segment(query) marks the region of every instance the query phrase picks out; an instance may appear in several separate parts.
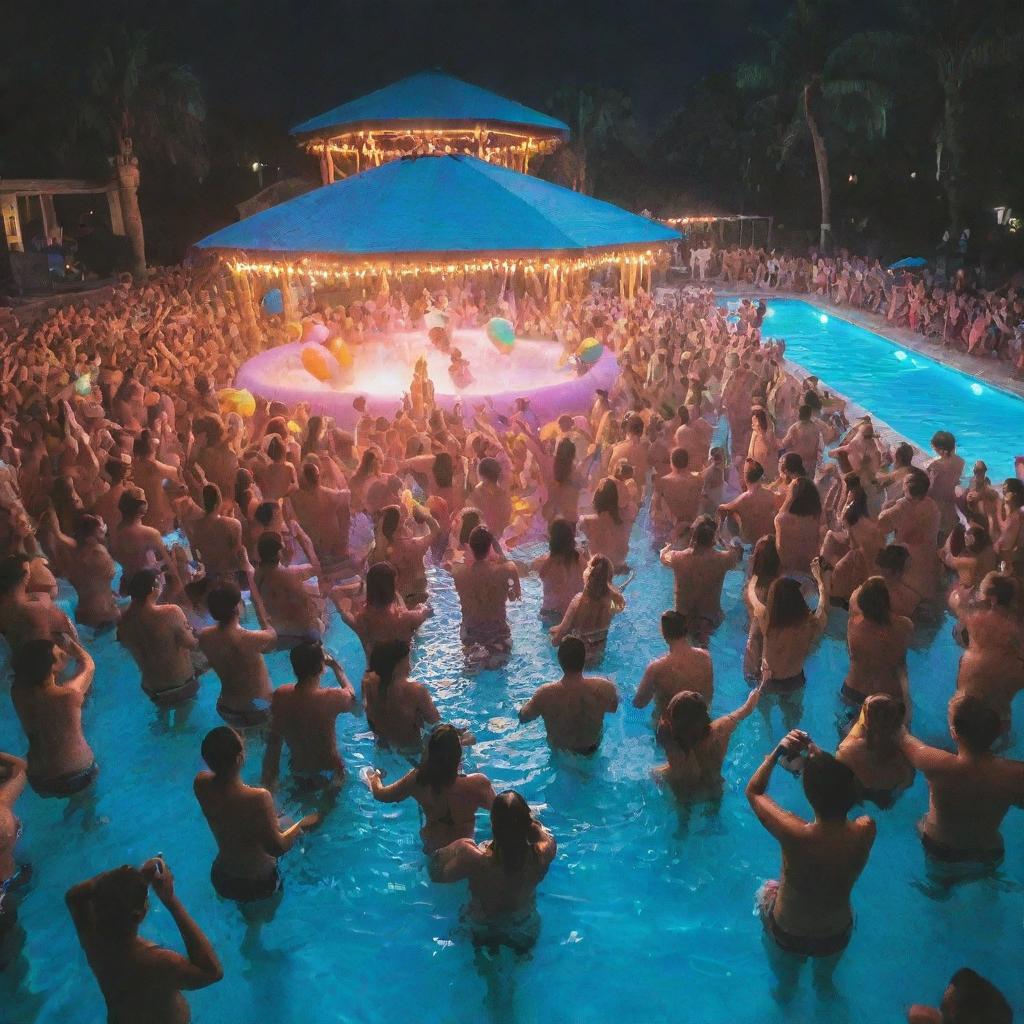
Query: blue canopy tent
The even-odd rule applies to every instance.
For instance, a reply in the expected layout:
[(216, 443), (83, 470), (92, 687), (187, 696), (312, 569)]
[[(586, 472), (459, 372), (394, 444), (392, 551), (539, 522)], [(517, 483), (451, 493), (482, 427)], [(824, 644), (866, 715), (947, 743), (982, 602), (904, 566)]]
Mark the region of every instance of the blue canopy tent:
[(290, 132), (305, 147), (320, 158), (324, 184), (332, 182), (340, 172), (336, 162), (357, 172), (415, 152), (464, 152), (526, 172), (532, 156), (549, 152), (568, 137), (569, 127), (560, 120), (438, 71), (428, 71), (403, 79), (296, 125)]
[(543, 273), (551, 293), (560, 286), (564, 295), (565, 275), (612, 264), (620, 266), (623, 294), (631, 297), (646, 271), (648, 286), (652, 264), (679, 235), (675, 229), (563, 187), (465, 155), (406, 157), (297, 197), (224, 228), (197, 243), (197, 249), (219, 253), (235, 273), (273, 278), (275, 286), (293, 276), (314, 283), (333, 281), (347, 284), (376, 277), (386, 281), (416, 274), (448, 274), (483, 271)]
[(924, 258), (918, 257), (906, 257), (890, 265), (888, 269), (892, 270), (907, 269), (918, 269), (927, 266), (928, 261)]

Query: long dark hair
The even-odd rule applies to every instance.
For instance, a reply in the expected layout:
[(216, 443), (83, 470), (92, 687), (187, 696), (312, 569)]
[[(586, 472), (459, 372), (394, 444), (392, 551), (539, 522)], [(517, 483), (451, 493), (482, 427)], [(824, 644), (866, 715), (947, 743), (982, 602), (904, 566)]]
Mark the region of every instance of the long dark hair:
[(428, 785), (436, 794), (451, 785), (458, 776), (463, 752), (461, 736), (454, 726), (446, 723), (437, 726), (429, 736), (424, 754), (419, 765), (416, 769), (416, 781), (422, 785)]
[(316, 453), (319, 448), (324, 426), (324, 420), (322, 416), (318, 415), (312, 415), (308, 422), (306, 435), (301, 446), (301, 455), (303, 458), (312, 453)]
[(549, 534), (549, 554), (552, 558), (562, 562), (567, 566), (577, 564), (580, 559), (580, 553), (576, 543), (574, 526), (567, 520), (561, 517), (557, 517), (550, 523)]
[(440, 488), (449, 488), (453, 485), (454, 469), (454, 462), (451, 454), (443, 450), (435, 455), (432, 473), (436, 486)]
[(482, 517), (480, 511), (472, 507), (466, 506), (461, 510), (459, 522), (459, 530), (458, 541), (460, 545), (468, 544), (470, 536), (474, 529), (482, 523)]
[(619, 508), (619, 493), (617, 485), (614, 479), (606, 477), (599, 486), (594, 494), (593, 503), (594, 512), (598, 514), (605, 512), (609, 514), (615, 523), (621, 525), (622, 521)]
[(381, 608), (388, 608), (396, 602), (396, 589), (397, 571), (389, 561), (380, 561), (369, 567), (366, 576), (366, 605)]
[(817, 488), (811, 480), (805, 477), (799, 477), (791, 484), (792, 490), (788, 511), (795, 516), (820, 518), (822, 510), (820, 495)]
[(576, 446), (569, 437), (563, 437), (558, 443), (555, 450), (553, 468), (553, 477), (555, 482), (560, 484), (567, 483), (570, 479), (574, 467), (576, 455)]
[(377, 643), (369, 655), (367, 667), (369, 671), (375, 673), (380, 680), (381, 688), (381, 696), (385, 695), (393, 680), (396, 669), (410, 653), (410, 646), (405, 640), (395, 639)]
[(490, 812), (492, 831), (492, 852), (505, 873), (509, 874), (522, 870), (528, 856), (532, 851), (532, 841), (534, 834), (534, 820), (528, 804), (520, 794), (514, 791), (506, 791), (495, 798)]
[(778, 576), (781, 569), (781, 561), (778, 552), (775, 537), (771, 534), (767, 534), (758, 540), (754, 547), (751, 559), (751, 576), (757, 587), (764, 587), (770, 585)]
[(766, 628), (770, 630), (781, 629), (799, 625), (806, 621), (810, 615), (810, 611), (802, 594), (799, 581), (789, 576), (777, 578), (770, 586), (767, 598), (767, 623)]

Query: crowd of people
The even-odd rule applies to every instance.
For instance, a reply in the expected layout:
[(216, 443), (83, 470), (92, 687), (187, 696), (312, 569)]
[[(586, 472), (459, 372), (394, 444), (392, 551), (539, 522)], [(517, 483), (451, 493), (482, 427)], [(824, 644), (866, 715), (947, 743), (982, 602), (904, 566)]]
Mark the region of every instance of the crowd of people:
[[(376, 801), (418, 803), (430, 876), (438, 884), (466, 881), (477, 942), (528, 950), (537, 932), (534, 894), (557, 856), (557, 841), (518, 791), (496, 792), (486, 775), (462, 772), (463, 749), (473, 738), (448, 721), (409, 661), (418, 629), (432, 613), (430, 565), (451, 576), (461, 607), (461, 640), (469, 670), (502, 666), (517, 641), (507, 615), (527, 573), (541, 579), (544, 621), (561, 673), (518, 709), (521, 722), (542, 719), (550, 746), (587, 758), (601, 747), (604, 718), (619, 709), (619, 687), (597, 673), (629, 592), (622, 584), (642, 507), (676, 593), (660, 624), (668, 651), (649, 663), (631, 702), (654, 710), (653, 728), (665, 759), (653, 775), (680, 804), (713, 800), (722, 790), (731, 735), (758, 706), (779, 705), (787, 730), (745, 785), (751, 811), (781, 847), (781, 874), (757, 893), (765, 934), (788, 970), (809, 958), (830, 970), (852, 937), (852, 894), (875, 843), (876, 822), (922, 772), (930, 797), (920, 836), (929, 865), (949, 879), (991, 872), (1003, 858), (1002, 820), (1024, 802), (1024, 764), (998, 755), (1011, 730), (1011, 702), (1024, 685), (1024, 484), (1005, 467), (965, 469), (952, 433), (936, 432), (927, 462), (908, 443), (889, 449), (866, 418), (848, 423), (842, 400), (786, 368), (783, 344), (761, 337), (764, 308), (748, 301), (730, 318), (707, 289), (682, 291), (665, 305), (642, 293), (632, 304), (600, 286), (551, 307), (539, 296), (499, 297), (470, 286), (408, 301), (400, 294), (318, 310), (323, 323), (349, 343), (402, 321), (416, 324), (434, 301), (463, 324), (504, 313), (525, 333), (549, 333), (567, 346), (591, 335), (618, 354), (620, 377), (585, 410), (540, 425), (525, 401), (508, 417), (483, 402), (468, 415), (443, 410), (423, 373), (390, 417), (369, 417), (356, 399), (354, 429), (257, 397), (248, 416), (217, 399), (252, 348), (236, 295), (214, 272), (178, 268), (53, 311), (36, 324), (7, 324), (0, 339), (0, 630), (10, 648), (10, 704), (23, 727), (28, 755), (0, 754), (0, 935), (15, 936), (19, 882), (17, 800), (83, 794), (104, 768), (81, 724), (95, 673), (87, 640), (110, 627), (140, 672), (141, 694), (162, 718), (184, 713), (206, 673), (218, 683), (220, 725), (205, 736), (193, 792), (218, 848), (209, 881), (221, 898), (270, 916), (284, 889), (279, 861), (321, 815), (280, 823), (273, 795), (287, 749), (289, 774), (309, 791), (337, 790), (346, 771), (334, 728), (339, 714), (362, 713), (380, 745), (409, 752), (415, 767), (389, 784), (372, 768), (363, 776)], [(66, 893), (70, 915), (114, 1021), (187, 1021), (183, 991), (216, 983), (224, 973), (215, 950), (175, 895), (172, 869), (159, 857), (85, 880)], [(916, 694), (904, 658), (922, 612), (946, 606), (954, 613), (963, 650), (949, 712), (951, 751), (923, 744), (908, 729)], [(847, 724), (833, 754), (800, 730), (806, 660), (830, 618), (846, 616), (850, 670), (834, 687)], [(750, 630), (743, 665), (751, 693), (731, 714), (711, 716), (716, 671), (706, 643), (721, 623), (723, 581), (741, 571)], [(1010, 1006), (990, 983), (966, 967), (954, 976), (939, 1009), (912, 1007), (910, 1021), (1009, 1022)], [(357, 688), (322, 641), (333, 614), (359, 637), (367, 668)], [(180, 929), (185, 955), (151, 945), (139, 936), (151, 889)], [(799, 775), (814, 818), (789, 813), (767, 791), (777, 766)], [(274, 688), (264, 655), (287, 648), (296, 681)], [(549, 553), (531, 562), (516, 558), (520, 541), (545, 535)], [(852, 263), (817, 263), (827, 288), (832, 274), (852, 288)], [(249, 748), (263, 749), (261, 786), (243, 780)], [(769, 287), (795, 286), (800, 260), (759, 281)], [(55, 601), (60, 577), (77, 593), (74, 622)], [(490, 839), (477, 840), (477, 812), (490, 815)], [(807, 260), (803, 280), (813, 290), (818, 272)], [(768, 258), (751, 255), (754, 284)]]
[(699, 243), (690, 249), (688, 265), (695, 282), (719, 278), (727, 288), (741, 287), (814, 296), (828, 304), (862, 311), (882, 317), (889, 325), (910, 330), (927, 341), (970, 356), (1002, 360), (1018, 375), (1024, 373), (1024, 295), (1019, 286), (981, 287), (963, 267), (889, 269), (876, 258), (869, 259), (843, 252), (831, 256), (815, 253), (795, 255), (757, 247), (729, 247), (717, 251), (708, 244)]

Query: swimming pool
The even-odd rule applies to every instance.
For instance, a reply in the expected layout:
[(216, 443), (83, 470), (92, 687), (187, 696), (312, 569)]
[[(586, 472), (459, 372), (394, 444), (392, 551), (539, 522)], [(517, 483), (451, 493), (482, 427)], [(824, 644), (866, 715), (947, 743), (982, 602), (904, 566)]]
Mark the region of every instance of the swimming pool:
[(1013, 459), (1024, 452), (1024, 402), (1012, 394), (942, 364), (809, 303), (798, 300), (769, 298), (763, 334), (786, 339), (786, 356), (821, 378), (826, 384), (861, 404), (930, 454), (930, 440), (936, 429), (949, 429), (956, 435), (959, 451), (970, 466), (977, 457), (987, 461), (993, 481), (1013, 474)]
[[(190, 790), (201, 737), (220, 721), (215, 710), (216, 683), (206, 678), (189, 720), (167, 732), (139, 690), (137, 674), (109, 634), (88, 643), (97, 661), (96, 686), (83, 720), (102, 769), (91, 808), (65, 817), (65, 804), (25, 794), (18, 809), (26, 831), (19, 851), (36, 872), (19, 910), (26, 937), (22, 959), (0, 974), (0, 1021), (90, 1024), (103, 1018), (102, 1004), (63, 904), (64, 889), (88, 875), (162, 851), (173, 869), (179, 895), (215, 944), (226, 970), (223, 982), (189, 997), (196, 1022), (273, 1022), (279, 1024), (500, 1021), (517, 1022), (689, 1021), (694, 1024), (898, 1021), (909, 1002), (937, 999), (954, 969), (969, 963), (997, 982), (1015, 1007), (1024, 1002), (1024, 974), (1019, 970), (1024, 932), (1024, 820), (1018, 812), (1006, 820), (1007, 860), (996, 877), (939, 894), (929, 884), (914, 827), (928, 800), (922, 778), (890, 811), (878, 812), (879, 837), (854, 895), (857, 927), (829, 992), (814, 989), (807, 968), (791, 1000), (778, 1000), (752, 903), (759, 884), (779, 871), (778, 847), (748, 811), (742, 786), (783, 730), (776, 708), (767, 722), (758, 711), (738, 728), (726, 764), (726, 791), (720, 806), (681, 814), (649, 776), (659, 759), (648, 714), (628, 707), (645, 663), (662, 649), (657, 619), (672, 600), (672, 579), (650, 547), (643, 514), (634, 532), (630, 561), (640, 573), (626, 591), (628, 608), (613, 624), (603, 671), (617, 682), (623, 701), (594, 759), (550, 754), (539, 722), (520, 728), (515, 709), (558, 669), (538, 616), (541, 588), (530, 578), (512, 616), (516, 647), (505, 670), (466, 676), (457, 635), (458, 602), (447, 576), (431, 572), (436, 612), (415, 645), (416, 677), (430, 683), (444, 718), (469, 723), (480, 741), (468, 753), (467, 768), (487, 772), (497, 789), (519, 788), (559, 839), (559, 854), (539, 893), (540, 939), (528, 960), (479, 961), (458, 923), (464, 888), (430, 884), (420, 850), (415, 806), (375, 804), (357, 776), (363, 765), (379, 764), (392, 780), (407, 767), (402, 758), (378, 752), (363, 720), (344, 716), (338, 736), (351, 776), (327, 821), (282, 860), (286, 895), (275, 920), (253, 941), (235, 907), (217, 899), (207, 878), (215, 847)], [(1014, 421), (974, 423), (967, 400), (944, 404), (916, 429), (900, 410), (925, 406), (906, 386), (894, 397), (872, 375), (871, 360), (848, 370), (860, 345), (889, 343), (831, 319), (833, 334), (800, 324), (808, 304), (777, 299), (771, 332), (786, 337), (791, 355), (915, 439), (925, 443), (938, 425), (977, 438), (986, 456), (1013, 453)], [(945, 705), (954, 688), (958, 653), (946, 624), (919, 632), (909, 660), (915, 732), (927, 741), (946, 744)], [(836, 746), (837, 691), (846, 670), (845, 613), (837, 612), (809, 665), (802, 726), (825, 747)], [(738, 573), (732, 573), (724, 591), (725, 623), (712, 640), (718, 715), (737, 706), (747, 694), (740, 663), (746, 634)], [(359, 645), (335, 616), (327, 641), (357, 684), (364, 664)], [(3, 681), (0, 748), (20, 752), (25, 746)], [(180, 947), (172, 921), (155, 900), (144, 934)], [(795, 811), (807, 812), (799, 785), (777, 771), (770, 792)], [(280, 805), (297, 817), (307, 806), (284, 784)], [(246, 779), (258, 780), (263, 744), (251, 743)], [(276, 684), (291, 678), (285, 653), (269, 659)], [(1019, 739), (1009, 753), (1023, 756)]]

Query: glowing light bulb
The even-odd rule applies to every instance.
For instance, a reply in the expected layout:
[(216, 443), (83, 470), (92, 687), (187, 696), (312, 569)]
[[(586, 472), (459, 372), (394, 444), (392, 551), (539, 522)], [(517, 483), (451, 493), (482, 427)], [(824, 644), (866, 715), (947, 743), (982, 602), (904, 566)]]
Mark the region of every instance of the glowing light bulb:
[(825, 314), (820, 314), (819, 320), (821, 324), (827, 324), (829, 320), (828, 316)]

